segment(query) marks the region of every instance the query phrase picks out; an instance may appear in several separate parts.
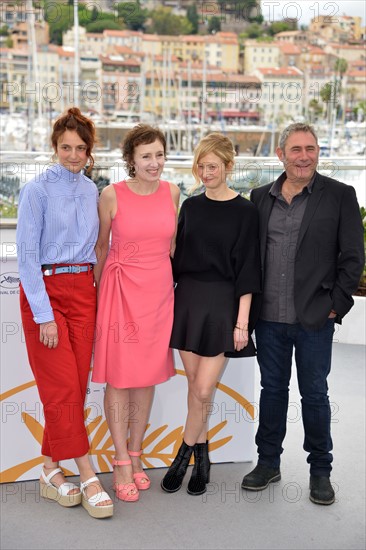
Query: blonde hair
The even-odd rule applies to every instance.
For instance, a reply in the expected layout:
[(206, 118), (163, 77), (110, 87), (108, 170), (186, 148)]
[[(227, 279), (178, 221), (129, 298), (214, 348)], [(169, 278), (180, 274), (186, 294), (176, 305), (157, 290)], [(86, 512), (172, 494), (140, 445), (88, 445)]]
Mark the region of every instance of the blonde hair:
[(201, 158), (208, 154), (213, 153), (219, 157), (223, 162), (226, 169), (230, 164), (234, 164), (235, 150), (232, 141), (226, 136), (217, 132), (213, 132), (202, 138), (195, 148), (193, 161), (192, 172), (195, 179), (195, 183), (190, 190), (190, 194), (194, 193), (202, 184), (198, 174), (198, 164)]

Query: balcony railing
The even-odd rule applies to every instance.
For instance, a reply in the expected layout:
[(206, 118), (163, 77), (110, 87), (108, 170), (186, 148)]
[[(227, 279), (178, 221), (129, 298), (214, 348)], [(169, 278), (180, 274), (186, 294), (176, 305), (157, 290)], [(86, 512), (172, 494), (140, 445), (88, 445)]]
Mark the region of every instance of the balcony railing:
[[(29, 180), (42, 173), (45, 168), (52, 163), (52, 152), (13, 152), (9, 151), (3, 154), (0, 166), (0, 209), (2, 221), (2, 226), (16, 223), (18, 198), (20, 190)], [(248, 195), (252, 188), (265, 184), (276, 179), (283, 170), (283, 166), (277, 157), (259, 157), (237, 156), (235, 160), (235, 166), (230, 178), (230, 186), (241, 194)], [(322, 174), (354, 186), (360, 205), (365, 206), (366, 161), (365, 157), (321, 157), (317, 170)], [(104, 152), (100, 151), (95, 154), (95, 164), (91, 176), (100, 191), (108, 184), (125, 179), (126, 173), (120, 152)], [(181, 155), (168, 156), (162, 178), (177, 184), (181, 191), (181, 202), (189, 195), (189, 190), (194, 181), (191, 170), (193, 157)]]

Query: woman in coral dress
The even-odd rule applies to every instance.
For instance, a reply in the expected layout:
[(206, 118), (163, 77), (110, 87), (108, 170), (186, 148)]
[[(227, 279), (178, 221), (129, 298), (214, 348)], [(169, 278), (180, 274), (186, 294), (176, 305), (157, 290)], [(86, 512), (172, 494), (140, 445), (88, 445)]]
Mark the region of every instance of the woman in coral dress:
[[(101, 194), (99, 206), (100, 228), (96, 249), (98, 261), (95, 271), (95, 279), (98, 286), (98, 305), (96, 338), (92, 381), (106, 384), (105, 413), (115, 448), (114, 469), (114, 488), (119, 499), (127, 501), (136, 501), (139, 497), (139, 490), (149, 489), (150, 480), (143, 471), (140, 459), (142, 443), (154, 395), (154, 386), (167, 380), (175, 374), (172, 353), (169, 344), (173, 320), (174, 294), (170, 257), (174, 251), (179, 199), (179, 188), (173, 184), (160, 180), (166, 158), (166, 141), (164, 135), (155, 127), (139, 124), (127, 133), (122, 148), (130, 179), (106, 187)], [(113, 240), (109, 248), (110, 232)], [(129, 432), (129, 444), (127, 448), (128, 428)]]

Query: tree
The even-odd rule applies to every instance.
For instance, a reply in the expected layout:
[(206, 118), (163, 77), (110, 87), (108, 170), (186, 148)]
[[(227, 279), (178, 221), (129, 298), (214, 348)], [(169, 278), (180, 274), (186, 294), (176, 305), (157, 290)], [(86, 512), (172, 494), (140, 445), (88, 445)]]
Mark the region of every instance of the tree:
[(144, 30), (144, 26), (146, 22), (148, 15), (148, 10), (142, 9), (139, 1), (135, 2), (128, 2), (120, 3), (116, 5), (117, 10), (118, 18), (122, 18), (127, 28), (131, 30)]
[(340, 83), (337, 81), (333, 82), (329, 82), (324, 85), (320, 90), (320, 96), (322, 100), (326, 105), (326, 109), (328, 120), (329, 122), (330, 120), (331, 113), (333, 108), (335, 108), (336, 104), (339, 103)]
[(45, 19), (49, 24), (50, 42), (55, 44), (62, 45), (62, 34), (72, 27), (74, 19), (73, 14), (72, 6), (68, 4), (57, 4), (57, 11), (55, 3), (50, 0), (45, 0)]
[[(62, 3), (57, 3), (52, 0), (45, 0), (45, 19), (49, 24), (50, 42), (61, 45), (63, 33), (72, 27), (74, 23), (73, 0), (66, 4)], [(92, 9), (88, 10), (88, 4), (78, 3), (78, 16), (80, 25), (86, 27), (88, 32), (103, 32), (104, 29), (110, 29), (119, 30), (124, 28), (123, 21), (116, 23), (114, 14), (110, 12), (106, 12), (100, 11), (95, 4)]]
[(334, 69), (337, 74), (339, 74), (339, 75), (342, 80), (343, 76), (347, 70), (348, 66), (347, 60), (343, 58), (337, 58), (336, 60)]
[[(78, 14), (79, 24), (84, 27), (88, 28), (89, 24), (96, 23), (103, 21), (108, 21), (111, 23), (116, 23), (114, 13), (99, 11), (96, 6), (93, 6), (92, 10), (90, 10), (83, 4), (79, 4)], [(119, 28), (123, 28), (123, 23), (122, 24)], [(108, 28), (116, 28), (114, 27), (105, 27)]]
[(248, 38), (253, 39), (260, 37), (263, 35), (263, 27), (257, 23), (251, 23), (247, 28), (245, 32), (245, 33)]
[(221, 29), (221, 22), (219, 17), (213, 16), (209, 18), (208, 25), (208, 33), (215, 33), (220, 31)]
[(341, 103), (340, 107), (342, 114), (342, 119), (344, 124), (346, 113), (346, 99), (342, 85), (343, 77), (347, 70), (348, 66), (347, 60), (343, 58), (339, 58), (336, 60), (335, 67), (335, 73), (340, 76), (336, 79), (339, 80), (339, 92), (341, 96), (340, 103)]
[(323, 109), (318, 100), (315, 99), (311, 99), (309, 103), (309, 111), (311, 114), (311, 118), (312, 122), (315, 122), (322, 113)]
[(96, 21), (98, 17), (98, 13), (99, 13), (96, 6), (93, 6), (92, 10), (92, 14), (91, 16), (92, 22)]
[(365, 118), (366, 112), (366, 101), (364, 100), (362, 100), (355, 106), (353, 110), (354, 114), (358, 116), (361, 112)]
[(86, 30), (87, 32), (98, 33), (103, 33), (103, 31), (107, 29), (110, 30), (123, 30), (124, 27), (123, 22), (118, 22), (107, 19), (101, 19), (103, 20), (98, 20), (93, 22), (86, 25)]
[(355, 87), (349, 87), (345, 89), (345, 102), (346, 108), (353, 112), (354, 105), (357, 95), (357, 88)]
[(9, 27), (7, 25), (3, 25), (0, 29), (0, 36), (9, 36), (10, 32), (9, 34)]
[(189, 20), (185, 17), (174, 15), (171, 8), (162, 7), (162, 6), (150, 12), (151, 20), (151, 25), (149, 28), (149, 32), (164, 35), (170, 35), (191, 34), (192, 30), (192, 25)]
[(273, 36), (281, 32), (291, 31), (292, 30), (296, 30), (297, 26), (296, 21), (295, 23), (282, 21), (274, 21), (268, 28), (268, 29), (267, 33)]
[[(255, 8), (260, 8), (260, 3), (256, 0), (236, 0), (233, 2), (228, 2), (228, 0), (218, 0), (218, 4), (221, 6), (223, 11), (227, 11), (228, 14), (234, 11), (237, 18), (241, 18), (243, 20), (256, 22), (261, 23), (263, 22), (263, 17), (260, 13), (260, 10)], [(253, 10), (255, 9), (255, 15)]]
[(191, 4), (193, 5), (188, 6), (186, 15), (188, 19), (192, 26), (192, 34), (196, 34), (198, 33), (199, 25), (199, 16), (197, 10), (196, 4)]

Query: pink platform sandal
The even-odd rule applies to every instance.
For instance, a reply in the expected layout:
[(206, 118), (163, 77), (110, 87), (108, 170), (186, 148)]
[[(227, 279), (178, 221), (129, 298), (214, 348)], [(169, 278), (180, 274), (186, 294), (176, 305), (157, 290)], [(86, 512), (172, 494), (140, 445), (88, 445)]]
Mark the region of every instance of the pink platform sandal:
[[(149, 478), (145, 472), (144, 471), (142, 472), (138, 472), (133, 474), (133, 478), (138, 490), (146, 490), (150, 488), (151, 482)], [(136, 452), (132, 451), (128, 451), (129, 456), (134, 457), (140, 457), (142, 454), (142, 450)]]
[[(139, 494), (137, 486), (134, 482), (123, 484), (116, 481), (115, 470), (113, 473), (113, 488), (116, 493), (117, 498), (123, 501), (130, 502), (136, 502), (139, 498)], [(131, 460), (124, 461), (120, 461), (112, 458), (112, 466), (124, 466), (131, 465)], [(132, 490), (136, 490), (135, 493), (130, 494)]]

